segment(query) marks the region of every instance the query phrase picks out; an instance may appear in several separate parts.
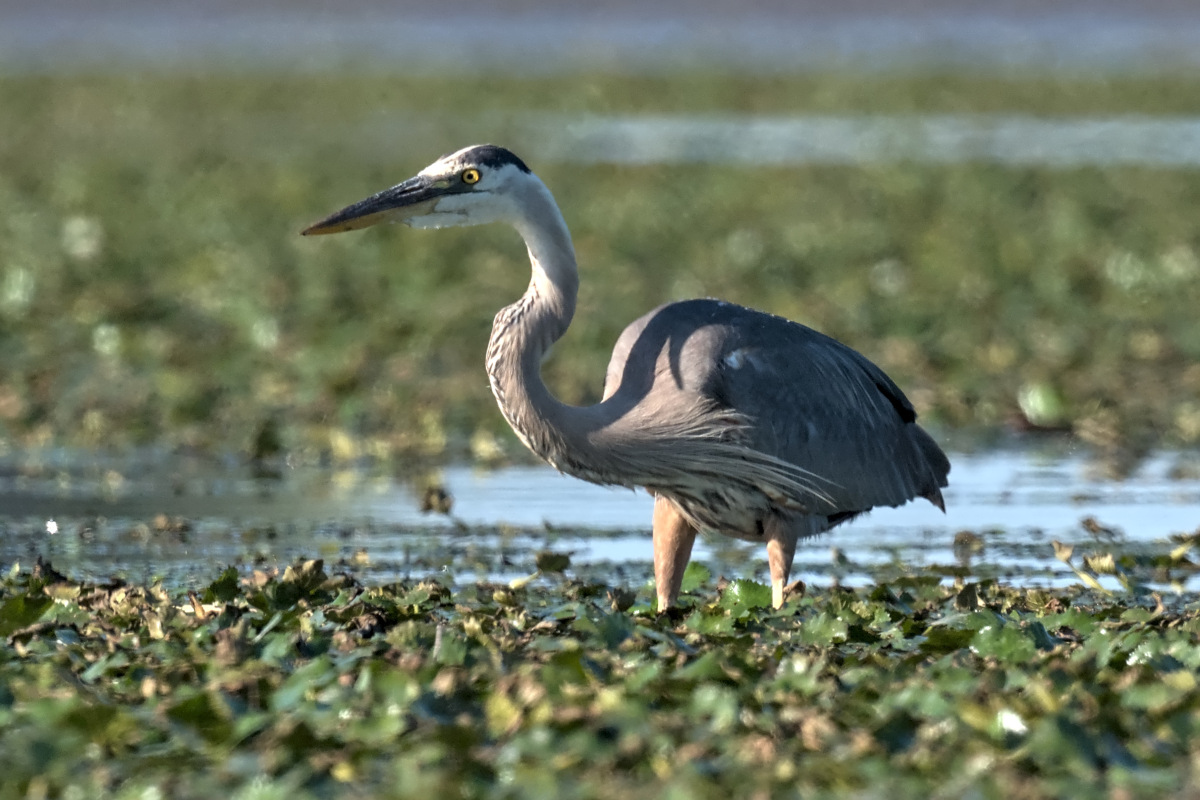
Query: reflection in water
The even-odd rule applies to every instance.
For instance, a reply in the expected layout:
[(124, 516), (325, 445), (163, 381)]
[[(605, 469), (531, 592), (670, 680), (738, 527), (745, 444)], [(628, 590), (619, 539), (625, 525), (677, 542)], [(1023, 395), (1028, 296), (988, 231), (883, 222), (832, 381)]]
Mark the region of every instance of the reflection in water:
[[(130, 474), (120, 481), (112, 464), (72, 472), (61, 465), (43, 465), (40, 478), (0, 467), (0, 567), (43, 556), (76, 574), (207, 582), (223, 564), (284, 563), (298, 557), (323, 557), (374, 582), (446, 571), (456, 579), (505, 579), (533, 571), (533, 553), (545, 547), (573, 553), (573, 570), (594, 580), (638, 584), (650, 577), (650, 498), (643, 493), (593, 486), (540, 467), (515, 467), (488, 472), (459, 467), (444, 470), (442, 484), (454, 499), (453, 517), (420, 513), (420, 492), (390, 479), (318, 470), (294, 470), (278, 480), (258, 480), (242, 467), (181, 462), (154, 465), (145, 476)], [(800, 546), (794, 570), (799, 578), (821, 586), (836, 580), (854, 584), (919, 571), (1046, 585), (1076, 582), (1071, 571), (1054, 557), (1053, 540), (1074, 544), (1079, 555), (1107, 551), (1145, 559), (1172, 550), (1168, 537), (1200, 529), (1200, 476), (1185, 456), (1163, 454), (1148, 460), (1127, 481), (1111, 482), (1092, 477), (1082, 457), (1001, 451), (954, 455), (946, 516), (924, 503), (876, 512)], [(765, 561), (758, 547), (709, 535), (697, 543), (696, 560), (707, 561), (717, 574), (765, 577)], [(1171, 577), (1190, 590), (1200, 589), (1200, 581), (1185, 573)]]

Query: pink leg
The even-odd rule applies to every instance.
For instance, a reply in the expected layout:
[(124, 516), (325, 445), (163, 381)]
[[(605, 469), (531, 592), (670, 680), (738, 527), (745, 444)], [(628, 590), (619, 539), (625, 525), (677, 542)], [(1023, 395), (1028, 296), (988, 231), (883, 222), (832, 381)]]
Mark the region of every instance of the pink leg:
[(696, 536), (696, 528), (684, 520), (669, 501), (661, 497), (656, 497), (653, 520), (653, 545), (654, 567), (659, 613), (663, 612), (675, 604)]
[(767, 542), (767, 553), (772, 585), (772, 603), (774, 608), (782, 608), (784, 601), (784, 592), (793, 562), (798, 536), (797, 529), (778, 516), (771, 516), (764, 523)]

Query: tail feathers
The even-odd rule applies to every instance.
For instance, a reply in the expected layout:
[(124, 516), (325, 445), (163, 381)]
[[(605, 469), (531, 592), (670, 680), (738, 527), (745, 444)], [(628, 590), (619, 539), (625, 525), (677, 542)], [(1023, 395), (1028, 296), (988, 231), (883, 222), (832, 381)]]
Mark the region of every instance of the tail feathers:
[(923, 429), (915, 425), (910, 428), (915, 442), (929, 469), (932, 485), (919, 495), (928, 500), (945, 513), (945, 504), (940, 488), (948, 486), (948, 475), (951, 469), (949, 459), (929, 434)]

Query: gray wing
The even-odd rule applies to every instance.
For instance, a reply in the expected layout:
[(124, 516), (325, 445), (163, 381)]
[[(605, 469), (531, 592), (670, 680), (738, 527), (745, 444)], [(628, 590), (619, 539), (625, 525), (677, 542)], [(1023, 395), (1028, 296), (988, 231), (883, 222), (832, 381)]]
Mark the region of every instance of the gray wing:
[(611, 395), (626, 373), (630, 356), (652, 327), (671, 332), (664, 340), (676, 353), (666, 358), (679, 388), (700, 394), (747, 417), (752, 446), (819, 476), (836, 512), (862, 512), (876, 505), (896, 506), (922, 495), (941, 506), (940, 487), (945, 486), (950, 463), (929, 435), (915, 424), (916, 414), (910, 402), (885, 373), (859, 353), (829, 337), (797, 323), (732, 304), (709, 300), (694, 300), (662, 306), (631, 325), (620, 337), (607, 373), (605, 395)]

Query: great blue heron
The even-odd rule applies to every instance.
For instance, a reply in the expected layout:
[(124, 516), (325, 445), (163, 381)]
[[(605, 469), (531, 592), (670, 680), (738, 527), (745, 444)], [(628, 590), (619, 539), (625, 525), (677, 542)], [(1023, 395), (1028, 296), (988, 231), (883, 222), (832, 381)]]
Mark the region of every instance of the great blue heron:
[(916, 422), (914, 407), (882, 370), (850, 348), (799, 323), (710, 298), (670, 303), (654, 309), (627, 327), (617, 341), (607, 371), (602, 402), (585, 408), (562, 404), (541, 380), (540, 366), (547, 349), (567, 331), (575, 309), (579, 275), (569, 231), (549, 190), (521, 159), (502, 147), (481, 144), (441, 158), (410, 179), (337, 212), (305, 229), (304, 235), (343, 232), (391, 220), (422, 228), (506, 222), (514, 226), (526, 242), (533, 275), (525, 295), (496, 315), (485, 359), (491, 387), (502, 413), (527, 447), (560, 471), (595, 483), (645, 488), (655, 495), (652, 536), (658, 608), (663, 611), (675, 603), (699, 528), (766, 544), (775, 607), (782, 606), (797, 540), (826, 531), (879, 505), (897, 506), (922, 496), (944, 510), (942, 495), (950, 465), (942, 450)]

